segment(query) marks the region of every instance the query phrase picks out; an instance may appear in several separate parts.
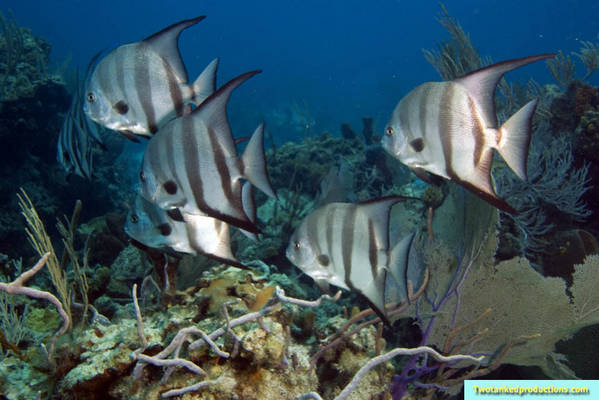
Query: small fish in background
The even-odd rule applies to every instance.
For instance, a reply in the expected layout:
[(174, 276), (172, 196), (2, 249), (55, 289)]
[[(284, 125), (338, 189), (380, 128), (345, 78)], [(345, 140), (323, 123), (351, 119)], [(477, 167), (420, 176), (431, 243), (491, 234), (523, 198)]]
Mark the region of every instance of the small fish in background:
[(187, 72), (178, 49), (178, 38), (182, 30), (194, 25), (206, 17), (202, 16), (176, 23), (141, 41), (121, 46), (112, 51), (99, 61), (92, 70), (86, 84), (84, 109), (86, 114), (97, 123), (120, 133), (131, 140), (137, 140), (135, 135), (150, 136), (171, 119), (187, 112), (190, 104), (198, 105), (216, 90), (216, 72), (218, 60), (213, 60), (205, 69), (193, 84), (189, 85)]
[(359, 204), (343, 203), (331, 203), (317, 209), (305, 217), (291, 237), (286, 252), (287, 258), (302, 271), (314, 279), (319, 286), (325, 290), (329, 283), (344, 289), (353, 291), (365, 297), (383, 321), (388, 322), (385, 307), (385, 290), (388, 286), (388, 278), (391, 277), (398, 288), (401, 298), (393, 301), (408, 300), (407, 274), (410, 249), (414, 234), (407, 235), (391, 249), (389, 245), (389, 219), (392, 206), (405, 198), (398, 196), (390, 196)]
[(77, 74), (77, 84), (69, 110), (68, 110), (59, 133), (57, 145), (57, 160), (64, 168), (69, 176), (73, 173), (87, 179), (91, 179), (93, 172), (93, 154), (95, 146), (106, 150), (101, 137), (101, 132), (104, 132), (104, 128), (96, 124), (87, 117), (83, 111), (82, 103), (83, 95), (83, 84), (81, 83)]
[(555, 54), (543, 54), (498, 63), (472, 72), (450, 82), (428, 82), (417, 87), (400, 100), (393, 113), (382, 139), (382, 145), (385, 150), (406, 165), (422, 179), (427, 180), (427, 172), (455, 181), (499, 209), (514, 214), (518, 212), (496, 194), (491, 179), (493, 149), (496, 149), (516, 175), (523, 180), (527, 179), (527, 159), (531, 135), (531, 122), (538, 100), (531, 100), (499, 127), (496, 114), (494, 101), (496, 86), (505, 73), (519, 67), (544, 59), (551, 58)]
[(226, 114), (226, 106), (233, 90), (246, 80), (261, 71), (252, 71), (235, 78), (223, 86), (190, 113), (171, 121), (151, 138), (145, 151), (139, 176), (141, 195), (161, 208), (166, 210), (177, 208), (184, 214), (199, 214), (213, 217), (249, 232), (258, 233), (258, 229), (247, 213), (246, 197), (242, 195), (242, 179), (248, 181), (269, 196), (276, 198), (267, 173), (263, 146), (264, 134), (264, 123), (258, 126), (247, 144), (243, 154), (239, 157)]
[[(200, 254), (224, 263), (242, 268), (247, 267), (239, 262), (231, 250), (230, 231), (229, 225), (219, 220), (203, 215), (185, 214), (176, 209), (166, 211), (161, 209), (138, 194), (133, 205), (127, 215), (125, 226), (125, 232), (134, 240), (144, 245), (155, 249), (196, 255)], [(242, 232), (254, 240), (256, 236), (247, 232)], [(244, 190), (251, 190), (250, 184), (244, 184)]]

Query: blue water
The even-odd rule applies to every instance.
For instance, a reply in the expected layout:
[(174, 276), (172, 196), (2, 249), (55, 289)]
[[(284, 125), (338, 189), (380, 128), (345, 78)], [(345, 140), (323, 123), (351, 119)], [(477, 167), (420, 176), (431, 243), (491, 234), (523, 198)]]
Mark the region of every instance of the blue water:
[[(436, 42), (449, 37), (436, 18), (441, 13), (438, 1), (343, 0), (331, 1), (303, 0), (224, 1), (220, 0), (174, 2), (161, 0), (97, 1), (66, 1), (11, 0), (2, 2), (2, 10), (12, 9), (18, 24), (32, 28), (34, 33), (47, 39), (52, 45), (52, 55), (57, 61), (72, 55), (72, 64), (83, 67), (98, 50), (141, 39), (179, 20), (205, 14), (208, 18), (181, 34), (180, 48), (191, 79), (195, 78), (210, 60), (220, 56), (219, 85), (241, 73), (258, 68), (264, 71), (237, 91), (231, 100), (230, 113), (236, 135), (248, 135), (262, 118), (272, 127), (278, 127), (278, 119), (288, 117), (295, 109), (313, 121), (312, 134), (327, 130), (338, 134), (340, 122), (348, 121), (359, 131), (361, 116), (373, 116), (380, 131), (398, 100), (420, 82), (440, 79), (422, 55), (422, 48), (434, 48)], [(556, 0), (524, 2), (520, 0), (446, 1), (447, 10), (461, 23), (483, 55), (491, 56), (494, 61), (562, 50), (567, 53), (580, 50), (580, 40), (596, 41), (599, 30), (599, 2), (588, 0)], [(553, 80), (542, 62), (512, 72), (508, 78), (525, 80), (532, 77), (543, 84)], [(299, 139), (303, 131), (281, 129), (273, 133), (278, 140)]]

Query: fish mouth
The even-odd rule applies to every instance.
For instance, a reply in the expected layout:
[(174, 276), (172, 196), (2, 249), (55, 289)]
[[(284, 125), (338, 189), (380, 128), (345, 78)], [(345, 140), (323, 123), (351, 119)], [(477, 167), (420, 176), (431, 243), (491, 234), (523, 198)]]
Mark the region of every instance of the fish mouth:
[(320, 280), (329, 281), (332, 277), (332, 275), (330, 273), (317, 270), (313, 270), (315, 271), (312, 271), (308, 274), (315, 280)]
[(106, 122), (108, 118), (102, 118), (95, 121), (104, 125), (108, 128), (115, 131), (127, 131), (132, 133), (141, 135), (146, 134), (147, 136), (147, 129), (139, 123), (134, 123), (118, 121), (114, 122)]

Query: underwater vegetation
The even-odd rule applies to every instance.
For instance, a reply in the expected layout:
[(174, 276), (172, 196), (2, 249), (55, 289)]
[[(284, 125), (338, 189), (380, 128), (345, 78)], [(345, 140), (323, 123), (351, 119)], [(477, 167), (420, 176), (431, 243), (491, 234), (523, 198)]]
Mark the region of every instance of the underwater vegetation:
[[(588, 79), (599, 67), (599, 45), (583, 41), (581, 51), (571, 56), (560, 53), (547, 63), (558, 85), (499, 81), (495, 105), (499, 125), (536, 98), (528, 160), (517, 177), (499, 156), (489, 167), (496, 192), (515, 212), (503, 212), (457, 183), (449, 180), (424, 182), (379, 145), (388, 132), (367, 116), (360, 131), (341, 121), (339, 133), (313, 132), (308, 106), (296, 106), (298, 118), (288, 129), (302, 133), (302, 140), (263, 150), (263, 124), (240, 152), (223, 114), (231, 91), (250, 75), (244, 74), (218, 88), (211, 86), (217, 63), (210, 65), (195, 83), (179, 87), (193, 110), (181, 109), (177, 119), (146, 125), (137, 133), (119, 119), (134, 109), (146, 118), (145, 108), (116, 99), (110, 118), (119, 120), (122, 135), (99, 132), (105, 150), (93, 146), (94, 166), (71, 178), (56, 159), (57, 139), (65, 121), (76, 132), (85, 116), (68, 110), (81, 109), (81, 87), (69, 94), (65, 79), (48, 72), (49, 44), (1, 15), (0, 82), (3, 86), (0, 111), (4, 158), (1, 168), (0, 291), (0, 392), (4, 398), (84, 399), (382, 399), (459, 397), (466, 378), (597, 379), (599, 357), (592, 336), (599, 323), (599, 223), (593, 212), (598, 206), (599, 89), (588, 84)], [(320, 233), (339, 219), (315, 219), (315, 210), (333, 210), (362, 223), (366, 239), (361, 244), (331, 236), (325, 247), (340, 248), (343, 262), (365, 259), (374, 266), (398, 246), (403, 271), (376, 290), (359, 293), (363, 284), (346, 277), (349, 289), (324, 294), (284, 256), (302, 234), (301, 226), (321, 224)], [(494, 63), (480, 55), (458, 22), (443, 8), (439, 19), (451, 38), (424, 54), (446, 82)], [(196, 175), (213, 173), (205, 203), (186, 180), (194, 177), (178, 163), (200, 153), (210, 159)], [(151, 137), (133, 177), (115, 161), (135, 134)], [(202, 123), (203, 149), (183, 145), (177, 162), (160, 149), (178, 146), (174, 132), (190, 140), (187, 126)], [(155, 206), (164, 201), (155, 222), (133, 235), (131, 228), (142, 217), (143, 199)], [(181, 31), (201, 19), (193, 19), (164, 29), (171, 42)], [(88, 125), (69, 143), (71, 155), (95, 128)], [(247, 196), (237, 178), (243, 176), (263, 191)], [(133, 44), (149, 58), (156, 56), (143, 42), (161, 33)], [(319, 256), (320, 268), (339, 262), (339, 258)], [(584, 63), (586, 73), (578, 78), (572, 56)], [(361, 212), (381, 199), (385, 212)], [(130, 182), (148, 186), (136, 199)], [(179, 54), (167, 53), (181, 74)], [(190, 86), (197, 86), (202, 95), (192, 96)], [(210, 219), (208, 226), (199, 222), (197, 215)], [(359, 203), (334, 208), (330, 203)]]

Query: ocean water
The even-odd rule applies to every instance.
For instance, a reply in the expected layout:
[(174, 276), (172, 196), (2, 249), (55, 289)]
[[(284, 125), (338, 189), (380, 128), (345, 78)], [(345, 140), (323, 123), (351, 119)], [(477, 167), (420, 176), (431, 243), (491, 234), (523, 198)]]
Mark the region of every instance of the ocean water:
[[(41, 2), (25, 0), (3, 2), (3, 9), (11, 9), (18, 23), (29, 27), (52, 44), (52, 55), (57, 61), (71, 56), (74, 64), (84, 68), (91, 57), (100, 50), (139, 40), (174, 22), (204, 14), (207, 19), (180, 35), (180, 49), (192, 80), (212, 58), (220, 57), (219, 82), (223, 83), (242, 72), (259, 68), (264, 73), (249, 82), (232, 98), (231, 110), (242, 110), (241, 130), (248, 132), (262, 118), (269, 122), (275, 112), (284, 113), (298, 106), (314, 120), (314, 132), (329, 131), (338, 134), (340, 122), (346, 121), (359, 128), (361, 116), (372, 116), (381, 128), (400, 97), (423, 81), (440, 79), (423, 57), (422, 50), (434, 48), (436, 43), (449, 37), (436, 18), (441, 11), (437, 0), (411, 1), (378, 0), (371, 2), (355, 0), (326, 2), (315, 0), (210, 1), (167, 3), (159, 1), (55, 1)], [(599, 4), (591, 0), (539, 1), (523, 3), (517, 0), (485, 1), (466, 0), (445, 2), (449, 13), (460, 22), (481, 53), (496, 61), (561, 50), (566, 53), (579, 50), (581, 40), (595, 40), (599, 27), (599, 21), (591, 16), (599, 15)], [(509, 74), (512, 79), (533, 77), (543, 84), (552, 80), (544, 64), (540, 63)]]
[[(249, 70), (263, 71), (234, 91), (227, 110), (235, 138), (250, 136), (259, 122), (266, 122), (268, 169), (278, 200), (257, 194), (260, 240), (255, 244), (234, 229), (222, 239), (242, 262), (253, 260), (252, 272), (218, 265), (228, 254), (217, 259), (177, 254), (172, 249), (135, 249), (124, 227), (130, 222), (146, 140), (137, 145), (111, 132), (103, 133), (107, 150), (91, 147), (95, 164), (92, 180), (66, 174), (56, 160), (57, 137), (68, 106), (69, 95), (61, 85), (53, 86), (58, 95), (41, 91), (38, 98), (5, 99), (0, 92), (0, 268), (0, 283), (16, 278), (20, 257), (23, 269), (39, 259), (26, 240), (16, 193), (24, 187), (38, 210), (59, 256), (64, 248), (55, 220), (71, 213), (76, 198), (84, 203), (73, 235), (74, 250), (88, 276), (89, 286), (84, 285), (70, 257), (63, 256), (73, 303), (71, 329), (57, 340), (55, 354), (46, 354), (61, 321), (52, 304), (0, 294), (0, 399), (51, 398), (80, 399), (157, 399), (168, 390), (224, 375), (230, 381), (214, 383), (214, 399), (292, 398), (316, 390), (331, 400), (377, 351), (424, 345), (466, 355), (469, 362), (482, 354), (503, 365), (485, 378), (516, 379), (598, 378), (599, 258), (589, 256), (599, 252), (599, 70), (568, 92), (558, 88), (545, 62), (536, 62), (507, 73), (507, 80), (525, 84), (531, 78), (551, 89), (538, 110), (528, 162), (530, 183), (523, 183), (500, 162), (494, 164), (496, 191), (521, 212), (518, 217), (502, 214), (455, 183), (427, 184), (361, 134), (364, 116), (374, 119), (374, 134), (380, 136), (398, 101), (422, 82), (442, 80), (422, 53), (451, 38), (438, 19), (443, 9), (438, 1), (372, 0), (157, 1), (62, 1), (4, 0), (0, 11), (51, 44), (49, 74), (68, 60), (67, 74), (84, 69), (97, 52), (140, 40), (176, 22), (204, 14), (207, 18), (182, 32), (178, 44), (191, 81), (216, 57), (220, 58), (217, 86)], [(368, 226), (369, 247), (346, 235), (330, 246), (351, 244), (368, 253), (368, 261), (385, 259), (371, 254), (375, 234), (390, 248), (414, 232), (413, 252), (406, 256), (405, 282), (385, 283), (381, 289), (385, 300), (396, 299), (409, 282), (428, 291), (413, 300), (400, 319), (375, 329), (372, 297), (346, 290), (336, 304), (301, 309), (273, 298), (274, 286), (282, 287), (289, 296), (313, 300), (322, 294), (308, 273), (285, 256), (293, 232), (326, 196), (317, 194), (326, 176), (331, 199), (355, 202), (391, 195), (418, 197), (374, 216), (347, 234)], [(599, 46), (599, 2), (587, 0), (499, 1), (445, 1), (444, 6), (461, 25), (481, 55), (497, 61), (562, 51), (574, 60), (579, 78), (585, 68), (574, 55), (587, 40)], [(477, 375), (466, 367), (406, 356), (401, 362), (361, 381), (359, 399), (418, 397), (449, 385), (452, 390), (440, 390), (431, 398), (461, 398), (461, 382), (437, 374), (440, 368), (454, 369), (458, 377)], [(203, 378), (181, 369), (171, 375), (158, 366), (136, 375), (146, 364), (138, 357), (163, 350), (179, 328), (193, 326), (212, 333), (224, 325), (223, 303), (229, 304), (233, 320), (261, 309), (265, 323), (238, 325), (244, 351), (238, 355), (235, 336), (217, 343), (232, 355), (233, 363), (214, 352), (196, 353), (186, 341), (180, 356), (202, 365), (210, 376)], [(359, 308), (372, 323), (357, 336), (345, 338), (318, 361), (315, 374), (307, 373), (309, 363)], [(161, 224), (136, 233), (161, 239), (177, 227), (184, 240), (195, 233), (175, 215), (160, 211)], [(131, 295), (132, 286), (137, 283), (148, 345), (142, 345)], [(43, 271), (28, 283), (53, 293), (66, 305), (66, 298)], [(75, 304), (86, 300), (99, 311), (87, 320)], [(349, 139), (340, 135), (343, 123), (349, 123), (358, 136)], [(323, 264), (334, 263), (331, 251), (316, 258)], [(193, 392), (185, 398), (203, 398), (203, 392)], [(375, 268), (365, 268), (365, 282)], [(280, 301), (283, 311), (271, 303)]]

